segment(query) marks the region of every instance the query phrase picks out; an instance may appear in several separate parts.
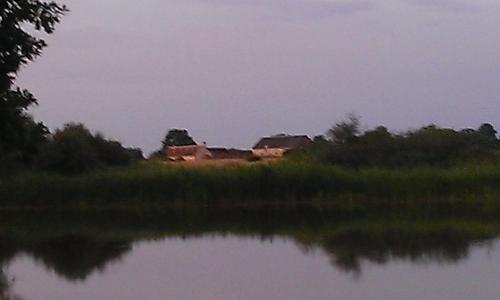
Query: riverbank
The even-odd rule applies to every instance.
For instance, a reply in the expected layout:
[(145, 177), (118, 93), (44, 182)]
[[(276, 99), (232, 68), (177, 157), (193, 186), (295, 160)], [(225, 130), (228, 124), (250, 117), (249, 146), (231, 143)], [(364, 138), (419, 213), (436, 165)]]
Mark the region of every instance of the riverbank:
[(355, 170), (326, 165), (298, 163), (284, 161), (271, 164), (236, 165), (216, 167), (193, 167), (153, 164), (144, 164), (126, 168), (109, 169), (77, 176), (65, 176), (52, 173), (26, 172), (0, 181), (0, 208), (10, 208), (29, 207), (33, 208), (70, 207), (82, 208), (135, 207), (154, 207), (168, 205), (241, 206), (271, 204), (280, 205), (311, 204), (328, 205), (346, 209), (362, 208), (368, 206), (398, 207), (445, 206), (468, 209), (500, 209), (500, 165), (487, 165), (444, 168), (422, 167), (396, 170), (372, 168)]

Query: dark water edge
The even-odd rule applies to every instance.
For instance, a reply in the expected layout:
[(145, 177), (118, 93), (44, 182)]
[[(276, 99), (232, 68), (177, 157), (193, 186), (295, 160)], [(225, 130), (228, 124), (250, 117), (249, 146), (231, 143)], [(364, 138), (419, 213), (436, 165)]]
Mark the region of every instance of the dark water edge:
[(495, 213), (479, 215), (474, 213), (442, 211), (432, 209), (415, 211), (338, 211), (329, 207), (299, 206), (222, 208), (206, 207), (186, 207), (155, 210), (87, 210), (0, 210), (0, 264), (2, 268), (0, 275), (0, 299), (8, 299), (10, 288), (10, 278), (4, 267), (21, 254), (32, 258), (47, 270), (68, 281), (75, 282), (84, 282), (95, 273), (104, 270), (109, 265), (130, 255), (135, 244), (174, 238), (184, 240), (211, 237), (225, 237), (232, 236), (263, 241), (283, 238), (291, 241), (305, 253), (320, 251), (327, 256), (332, 268), (350, 274), (363, 274), (363, 261), (382, 266), (396, 260), (414, 263), (445, 264), (456, 264), (466, 260), (473, 247), (490, 243), (500, 236), (500, 215)]

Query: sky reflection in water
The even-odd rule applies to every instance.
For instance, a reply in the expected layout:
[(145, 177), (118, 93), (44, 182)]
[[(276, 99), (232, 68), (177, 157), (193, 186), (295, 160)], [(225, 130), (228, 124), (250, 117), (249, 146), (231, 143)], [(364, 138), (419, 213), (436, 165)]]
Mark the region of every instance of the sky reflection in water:
[[(199, 213), (184, 213), (156, 218), (150, 216), (125, 219), (121, 216), (81, 217), (54, 218), (52, 225), (45, 225), (30, 233), (28, 229), (41, 220), (20, 228), (14, 224), (3, 227), (0, 236), (0, 260), (3, 272), (0, 276), (0, 296), (16, 295), (24, 299), (367, 299), (495, 299), (499, 291), (497, 285), (500, 274), (500, 244), (496, 240), (493, 228), (500, 228), (496, 220), (426, 220), (400, 221), (396, 219), (384, 220), (337, 220), (329, 214), (305, 211), (301, 213), (289, 212), (263, 214), (253, 213), (233, 213), (225, 217)], [(489, 228), (490, 234), (479, 233), (471, 234), (471, 228)], [(126, 229), (119, 220), (131, 222)], [(63, 221), (72, 220), (61, 230)]]

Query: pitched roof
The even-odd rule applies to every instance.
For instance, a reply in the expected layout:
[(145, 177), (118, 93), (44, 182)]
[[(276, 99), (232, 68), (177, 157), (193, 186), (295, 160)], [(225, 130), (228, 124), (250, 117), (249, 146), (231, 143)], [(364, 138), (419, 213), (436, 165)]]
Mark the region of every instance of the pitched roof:
[(225, 148), (208, 148), (208, 150), (211, 154), (213, 159), (233, 159), (244, 158), (248, 158), (252, 156), (252, 152), (251, 151), (235, 149), (233, 148), (229, 149)]
[(308, 136), (304, 135), (293, 136), (287, 135), (277, 135), (275, 136), (262, 138), (253, 148), (254, 149), (274, 148), (291, 149), (303, 148), (309, 146), (312, 142)]

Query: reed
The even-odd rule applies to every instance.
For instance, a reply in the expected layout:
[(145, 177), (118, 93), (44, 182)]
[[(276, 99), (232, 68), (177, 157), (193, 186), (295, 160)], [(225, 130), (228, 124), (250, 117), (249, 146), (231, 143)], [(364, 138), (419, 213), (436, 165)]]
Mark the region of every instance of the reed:
[(403, 205), (409, 207), (443, 205), (451, 204), (462, 207), (477, 206), (494, 209), (500, 202), (500, 165), (474, 165), (449, 168), (439, 168), (426, 166), (404, 169), (393, 169), (371, 168), (355, 170), (328, 165), (284, 161), (271, 164), (257, 164), (214, 167), (184, 167), (186, 166), (144, 164), (131, 167), (109, 169), (78, 176), (64, 176), (51, 173), (27, 172), (8, 179), (0, 179), (0, 207), (14, 207), (18, 206), (35, 207), (71, 206), (86, 207), (111, 206), (115, 207), (184, 204), (219, 205), (246, 205), (268, 203), (282, 204), (317, 203), (347, 207), (365, 206), (370, 205), (396, 206)]

